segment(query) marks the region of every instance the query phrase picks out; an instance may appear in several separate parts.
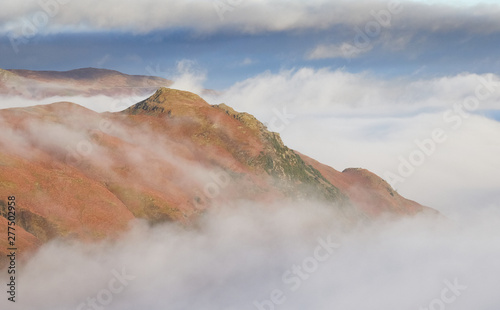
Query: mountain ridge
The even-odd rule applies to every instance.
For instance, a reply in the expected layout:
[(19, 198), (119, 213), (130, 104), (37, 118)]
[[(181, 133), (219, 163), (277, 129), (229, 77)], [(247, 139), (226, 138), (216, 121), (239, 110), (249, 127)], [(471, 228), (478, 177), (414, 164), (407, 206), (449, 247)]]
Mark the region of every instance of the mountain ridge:
[[(61, 102), (43, 106), (0, 110), (0, 116), (4, 121), (0, 129), (11, 134), (0, 137), (0, 179), (5, 185), (0, 190), (0, 197), (17, 195), (22, 219), (19, 225), (25, 240), (22, 251), (27, 252), (56, 237), (96, 240), (119, 235), (133, 218), (141, 218), (153, 223), (172, 221), (188, 224), (216, 205), (242, 200), (266, 203), (293, 201), (317, 201), (329, 205), (347, 218), (360, 220), (373, 218), (385, 213), (404, 216), (433, 210), (401, 197), (384, 181), (370, 172), (360, 169), (348, 169), (340, 172), (286, 147), (278, 134), (268, 131), (265, 125), (248, 113), (239, 113), (225, 104), (211, 105), (194, 93), (160, 87), (152, 96), (120, 112), (97, 113), (73, 103)], [(1, 207), (0, 214), (6, 218), (5, 208)], [(6, 205), (0, 198), (0, 207)]]
[(42, 99), (57, 96), (94, 96), (101, 95), (119, 97), (129, 96), (133, 95), (138, 96), (143, 96), (151, 93), (160, 87), (173, 85), (172, 81), (164, 78), (144, 75), (129, 75), (113, 70), (88, 67), (64, 71), (37, 71), (21, 69), (0, 69), (0, 95), (18, 96), (28, 99)]

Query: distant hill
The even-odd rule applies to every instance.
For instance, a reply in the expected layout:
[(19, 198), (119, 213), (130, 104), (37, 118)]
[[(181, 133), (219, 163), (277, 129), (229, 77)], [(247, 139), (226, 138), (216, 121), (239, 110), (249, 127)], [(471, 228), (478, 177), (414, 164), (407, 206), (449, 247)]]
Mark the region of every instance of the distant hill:
[(104, 69), (90, 68), (84, 68), (67, 71), (42, 71), (20, 70), (6, 70), (0, 69), (0, 95), (19, 96), (30, 99), (40, 99), (57, 96), (88, 96), (103, 95), (116, 97), (136, 95), (141, 96), (149, 94), (161, 87), (167, 87), (172, 85), (172, 81), (159, 77), (136, 75), (128, 75), (117, 71)]

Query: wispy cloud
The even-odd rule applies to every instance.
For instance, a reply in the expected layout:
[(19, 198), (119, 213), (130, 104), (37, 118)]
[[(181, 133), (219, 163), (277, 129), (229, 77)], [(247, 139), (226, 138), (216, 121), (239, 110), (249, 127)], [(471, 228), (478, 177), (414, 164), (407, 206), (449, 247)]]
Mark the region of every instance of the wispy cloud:
[(176, 89), (194, 92), (195, 93), (201, 93), (203, 90), (203, 84), (206, 79), (206, 73), (195, 61), (187, 59), (182, 60), (177, 62), (176, 71), (173, 75), (172, 80), (173, 78), (174, 82), (170, 87)]
[(339, 45), (337, 44), (321, 44), (317, 46), (311, 51), (307, 55), (307, 59), (317, 59), (340, 58), (350, 59), (359, 56), (370, 51), (374, 47), (370, 46), (364, 49), (358, 49), (354, 52), (355, 46), (345, 42)]

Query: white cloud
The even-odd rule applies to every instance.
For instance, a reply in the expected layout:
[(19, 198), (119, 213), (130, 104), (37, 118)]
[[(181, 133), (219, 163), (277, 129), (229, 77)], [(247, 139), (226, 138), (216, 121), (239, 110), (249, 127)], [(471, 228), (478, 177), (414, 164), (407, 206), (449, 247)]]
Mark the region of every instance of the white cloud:
[[(469, 74), (425, 80), (381, 80), (367, 73), (352, 74), (341, 71), (301, 69), (276, 74), (266, 73), (236, 84), (222, 95), (228, 105), (257, 114), (263, 122), (275, 116), (273, 108), (287, 107), (295, 116), (282, 131), (285, 143), (336, 168), (343, 166), (364, 166), (379, 174), (398, 165), (398, 155), (407, 156), (414, 148), (413, 139), (427, 139), (435, 127), (444, 127), (450, 138), (405, 182), (400, 192), (443, 211), (455, 220), (419, 217), (389, 221), (381, 220), (353, 230), (347, 229), (332, 208), (307, 202), (302, 205), (260, 205), (242, 201), (212, 209), (194, 229), (173, 224), (149, 226), (139, 221), (124, 238), (91, 245), (56, 240), (46, 245), (34, 256), (20, 264), (18, 309), (74, 309), (102, 296), (117, 271), (130, 275), (122, 291), (113, 295), (107, 309), (205, 309), (257, 309), (254, 303), (269, 299), (273, 290), (280, 289), (287, 300), (278, 309), (292, 310), (313, 309), (418, 309), (440, 299), (447, 280), (465, 287), (449, 306), (458, 310), (481, 309), (496, 310), (500, 301), (497, 293), (500, 249), (497, 241), (500, 230), (498, 158), (500, 154), (500, 123), (477, 115), (468, 116), (457, 129), (451, 129), (442, 116), (444, 111), (474, 93), (479, 75)], [(115, 135), (161, 156), (169, 156), (170, 145), (160, 139), (145, 140), (147, 125), (134, 133), (115, 127)], [(311, 259), (320, 239), (333, 235), (341, 246), (316, 267)], [(296, 291), (282, 280), (284, 273), (301, 264), (313, 264)], [(58, 127), (46, 127), (36, 132), (47, 137), (39, 143), (50, 146), (53, 141), (47, 140)], [(481, 103), (485, 107), (498, 109), (498, 93)], [(72, 132), (58, 136), (58, 141), (78, 141), (81, 137)], [(64, 118), (65, 123), (88, 128), (96, 125)], [(193, 169), (185, 177), (203, 178), (203, 170), (196, 176)], [(0, 272), (0, 283), (6, 283), (6, 272)], [(0, 307), (11, 306), (5, 298), (1, 298)], [(180, 64), (179, 69), (191, 68), (187, 62)], [(95, 153), (96, 160), (103, 161), (102, 154)], [(100, 108), (102, 104), (95, 102), (89, 107)], [(425, 113), (419, 113), (422, 108), (431, 109)], [(54, 299), (54, 292), (63, 292)], [(180, 163), (175, 157), (171, 163)]]
[(434, 5), (439, 4), (444, 5), (465, 6), (463, 5), (469, 6), (473, 6), (489, 4), (498, 4), (498, 0), (412, 0), (415, 2), (419, 2)]
[[(494, 203), (500, 199), (500, 178), (497, 167), (500, 154), (500, 123), (480, 116), (470, 116), (458, 130), (454, 130), (449, 124), (443, 121), (442, 112), (400, 117), (351, 117), (333, 116), (322, 118), (297, 116), (282, 133), (283, 140), (290, 146), (339, 170), (349, 167), (361, 167), (369, 169), (384, 178), (387, 171), (397, 174), (401, 162), (400, 157), (407, 160), (412, 152), (419, 149), (414, 140), (422, 141), (430, 139), (435, 128), (442, 128), (447, 136), (445, 142), (436, 144), (435, 151), (419, 166), (415, 166), (415, 172), (395, 186), (399, 193), (420, 203), (436, 208), (448, 216), (456, 217), (475, 212), (479, 209)], [(464, 210), (463, 203), (467, 202)]]
[[(381, 79), (367, 72), (355, 74), (340, 70), (302, 68), (294, 70), (284, 70), (276, 74), (266, 72), (235, 84), (226, 90), (221, 98), (216, 99), (229, 103), (233, 102), (234, 107), (245, 110), (251, 109), (255, 113), (262, 117), (271, 110), (270, 106), (279, 107), (285, 104), (291, 110), (303, 115), (351, 113), (358, 115), (393, 115), (413, 113), (427, 109), (446, 109), (464, 101), (469, 96), (475, 96), (476, 88), (481, 87), (481, 91), (488, 91), (479, 85), (487, 83), (490, 88), (496, 89), (500, 88), (500, 77), (493, 75), (461, 74), (453, 76), (447, 76), (429, 79), (413, 79), (407, 78)], [(498, 109), (497, 103), (500, 99), (500, 91), (496, 91), (480, 102), (480, 109)]]
[[(387, 10), (388, 1), (345, 1), (341, 0), (333, 1), (322, 0), (304, 1), (265, 0), (259, 1), (210, 1), (192, 0), (188, 1), (174, 0), (120, 1), (116, 0), (102, 1), (92, 0), (85, 2), (71, 1), (66, 4), (61, 4), (56, 0), (38, 1), (24, 1), (23, 6), (5, 3), (0, 14), (0, 20), (5, 26), (1, 27), (3, 32), (13, 31), (16, 33), (26, 31), (30, 33), (46, 33), (80, 31), (102, 31), (117, 30), (141, 33), (170, 28), (189, 28), (204, 33), (230, 29), (234, 31), (249, 33), (306, 29), (327, 29), (336, 25), (361, 26), (372, 20), (371, 11)], [(449, 5), (433, 6), (411, 1), (402, 1), (403, 13), (392, 19), (394, 24), (410, 26), (425, 29), (460, 29), (470, 32), (487, 32), (500, 30), (500, 23), (496, 17), (500, 9), (498, 5), (463, 7)], [(40, 17), (45, 13), (46, 18)]]
[(244, 59), (240, 64), (242, 66), (247, 66), (255, 63), (256, 62), (252, 59), (248, 57)]
[(371, 45), (363, 49), (358, 48), (353, 45), (345, 42), (341, 44), (321, 44), (317, 46), (311, 51), (308, 53), (307, 58), (310, 59), (317, 59), (340, 58), (351, 59), (359, 56), (370, 51), (373, 47)]
[[(221, 208), (208, 214), (195, 230), (173, 224), (158, 225), (151, 227), (142, 222), (135, 223), (132, 230), (123, 238), (92, 245), (55, 241), (45, 245), (38, 253), (22, 264), (18, 279), (20, 288), (16, 307), (23, 310), (70, 309), (92, 309), (92, 302), (111, 310), (160, 309), (182, 310), (187, 309), (219, 310), (224, 309), (256, 310), (255, 302), (261, 303), (270, 299), (272, 290), (281, 290), (285, 302), (275, 309), (291, 310), (314, 309), (398, 309), (411, 310), (429, 306), (448, 287), (446, 281), (460, 285), (459, 294), (446, 290), (448, 306), (458, 310), (480, 309), (493, 310), (498, 304), (498, 260), (500, 253), (497, 237), (500, 232), (500, 215), (497, 210), (482, 212), (464, 222), (457, 222), (419, 217), (388, 222), (382, 221), (366, 224), (363, 228), (342, 230), (343, 223), (329, 208), (312, 204), (291, 206), (263, 206), (240, 202), (228, 208)], [(3, 309), (10, 304), (6, 298), (1, 298), (0, 305)], [(329, 241), (341, 246), (331, 248), (324, 245)], [(0, 275), (3, 284), (6, 280), (6, 271)], [(117, 289), (109, 298), (110, 287)], [(53, 292), (61, 292), (56, 299)], [(282, 280), (286, 273), (288, 282)]]
[[(407, 158), (415, 148), (414, 140), (429, 139), (435, 128), (443, 128), (448, 136), (447, 142), (439, 145), (435, 154), (426, 158), (425, 163), (403, 182), (398, 183), (396, 187), (403, 195), (435, 208), (451, 216), (456, 216), (468, 210), (458, 210), (455, 206), (461, 201), (472, 202), (479, 198), (485, 207), (498, 200), (500, 179), (494, 168), (500, 153), (498, 144), (500, 140), (498, 122), (479, 116), (483, 110), (499, 110), (500, 90), (495, 91), (490, 97), (480, 102), (475, 116), (461, 117), (460, 128), (454, 129), (457, 121), (443, 118), (447, 110), (455, 119), (464, 109), (457, 110), (468, 96), (474, 96), (476, 88), (486, 80), (498, 81), (499, 77), (492, 75), (463, 74), (425, 79), (381, 79), (369, 73), (354, 74), (339, 70), (302, 68), (274, 74), (267, 72), (235, 84), (219, 96), (205, 99), (214, 104), (224, 102), (238, 110), (252, 113), (273, 130), (279, 131), (287, 145), (339, 170), (349, 167), (364, 167), (384, 177), (387, 171), (396, 173), (400, 164), (400, 156)], [(119, 99), (101, 96), (95, 97), (46, 98), (42, 102), (13, 98), (2, 99), (2, 107), (26, 106), (57, 101), (71, 101), (97, 111), (119, 111), (140, 101), (145, 98), (125, 98)], [(185, 60), (178, 63), (176, 70), (178, 76), (173, 87), (201, 93), (206, 73), (193, 62)], [(289, 119), (281, 120), (285, 115), (293, 115)]]
[(206, 74), (204, 70), (200, 68), (195, 61), (187, 59), (183, 59), (177, 63), (176, 72), (172, 79), (175, 82), (169, 87), (172, 88), (192, 92), (200, 94), (204, 90), (203, 83), (206, 79)]
[[(400, 162), (399, 157), (407, 158), (416, 148), (414, 140), (421, 141), (432, 137), (432, 132), (437, 128), (442, 128), (448, 136), (446, 142), (437, 146), (436, 151), (402, 183), (397, 184), (397, 188), (403, 195), (437, 209), (451, 216), (458, 216), (471, 210), (459, 210), (460, 201), (467, 201), (471, 205), (479, 199), (485, 207), (499, 200), (500, 177), (495, 169), (500, 152), (500, 123), (480, 116), (482, 110), (498, 110), (500, 98), (499, 77), (492, 75), (463, 74), (427, 79), (380, 79), (368, 73), (353, 74), (339, 70), (319, 69), (302, 69), (285, 71), (275, 74), (265, 73), (235, 84), (224, 92), (221, 98), (209, 99), (212, 103), (225, 102), (240, 111), (250, 112), (269, 125), (273, 119), (280, 121), (276, 111), (296, 116), (278, 126), (284, 142), (291, 147), (339, 170), (350, 167), (364, 167), (383, 177), (387, 171), (397, 172)], [(464, 104), (467, 98), (476, 96), (476, 89), (481, 86), (481, 94), (486, 88), (482, 87), (485, 80), (491, 80), (493, 92), (483, 100), (478, 100), (479, 104), (476, 111), (467, 111)]]
[(112, 97), (101, 95), (88, 97), (82, 96), (58, 96), (35, 100), (20, 97), (4, 96), (0, 96), (0, 109), (24, 107), (39, 105), (45, 105), (57, 102), (72, 102), (97, 112), (101, 112), (110, 111), (114, 112), (121, 111), (149, 97), (151, 94), (141, 96), (137, 96), (121, 98)]

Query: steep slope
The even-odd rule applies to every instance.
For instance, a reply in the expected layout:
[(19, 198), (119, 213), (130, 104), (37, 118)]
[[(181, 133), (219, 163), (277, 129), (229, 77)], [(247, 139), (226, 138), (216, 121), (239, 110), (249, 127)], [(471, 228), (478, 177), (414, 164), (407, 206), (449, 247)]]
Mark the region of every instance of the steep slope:
[[(191, 128), (179, 127), (183, 133), (188, 132), (197, 137), (197, 141), (201, 144), (217, 145), (221, 147), (240, 163), (254, 170), (261, 172), (265, 171), (273, 179), (273, 185), (289, 196), (303, 197), (308, 196), (318, 197), (318, 195), (328, 201), (339, 201), (346, 200), (345, 196), (327, 180), (314, 168), (304, 163), (300, 156), (285, 146), (277, 133), (269, 132), (262, 123), (252, 116), (246, 113), (238, 113), (231, 108), (224, 104), (211, 106), (198, 96), (192, 93), (163, 88), (158, 91), (151, 97), (125, 110), (124, 114), (155, 116), (161, 118), (165, 116), (169, 119), (183, 118), (196, 119), (200, 122), (199, 128)], [(232, 119), (225, 117), (222, 112), (231, 117)], [(217, 129), (222, 127), (224, 131)], [(255, 150), (259, 150), (258, 155)]]
[(152, 93), (160, 87), (165, 87), (171, 85), (172, 81), (158, 77), (135, 75), (128, 75), (112, 70), (92, 68), (83, 68), (67, 71), (42, 71), (20, 70), (6, 70), (0, 69), (0, 95), (20, 96), (25, 98), (34, 99), (41, 99), (56, 96), (94, 96), (98, 95), (117, 96), (117, 97), (135, 95), (139, 96)]
[(405, 198), (398, 194), (387, 182), (371, 172), (365, 169), (357, 168), (349, 168), (340, 172), (313, 159), (301, 154), (305, 162), (315, 168), (329, 181), (347, 195), (352, 202), (365, 214), (369, 217), (377, 216), (382, 214), (405, 215), (414, 215), (420, 212), (438, 213), (430, 208), (423, 206), (416, 202)]
[[(212, 106), (195, 94), (161, 87), (153, 96), (119, 113), (98, 113), (68, 102), (35, 107), (0, 110), (0, 163), (0, 206), (5, 206), (7, 197), (15, 194), (18, 201), (18, 224), (21, 228), (24, 251), (56, 237), (77, 238), (81, 240), (95, 240), (116, 235), (127, 228), (129, 221), (135, 218), (144, 218), (152, 223), (174, 221), (187, 224), (207, 209), (241, 200), (265, 203), (292, 200), (320, 201), (338, 210), (340, 215), (351, 219), (371, 217), (386, 212), (401, 215), (412, 215), (427, 208), (398, 196), (383, 180), (365, 170), (349, 169), (341, 173), (286, 147), (277, 133), (269, 132), (263, 124), (247, 113), (239, 113), (224, 104)], [(5, 208), (0, 208), (1, 216), (6, 217)]]

